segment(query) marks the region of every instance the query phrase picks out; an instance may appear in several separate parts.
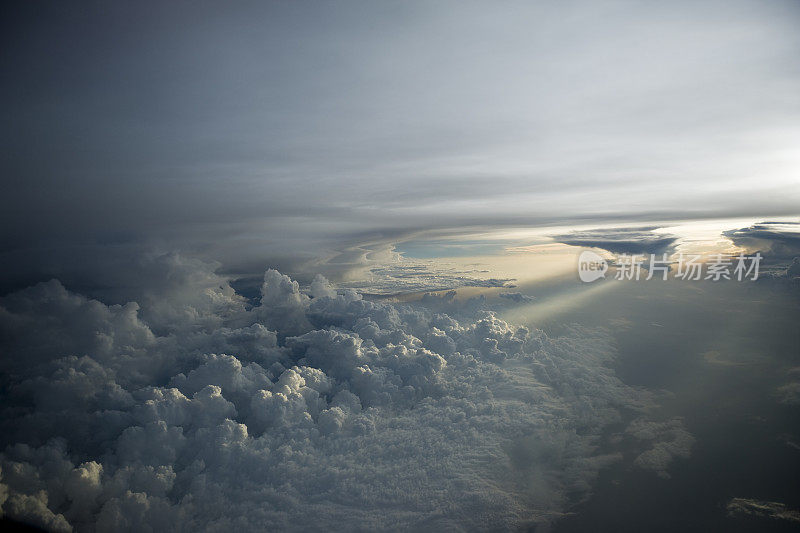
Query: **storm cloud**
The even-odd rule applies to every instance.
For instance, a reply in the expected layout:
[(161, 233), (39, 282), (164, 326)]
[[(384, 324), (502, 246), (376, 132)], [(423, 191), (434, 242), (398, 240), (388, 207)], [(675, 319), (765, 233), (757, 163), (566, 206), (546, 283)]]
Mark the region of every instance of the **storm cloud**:
[(600, 248), (616, 254), (655, 254), (672, 253), (675, 244), (678, 240), (677, 236), (652, 232), (659, 227), (644, 227), (640, 228), (609, 228), (578, 231), (563, 235), (553, 236), (554, 240), (571, 246)]
[(724, 236), (728, 237), (732, 242), (738, 246), (763, 253), (769, 261), (784, 263), (800, 255), (800, 222), (773, 222), (765, 221), (748, 227), (731, 230), (724, 232)]
[(56, 531), (115, 531), (150, 527), (160, 530), (261, 530), (265, 524), (285, 530), (306, 530), (322, 523), (333, 529), (426, 529), (514, 527), (551, 523), (575, 494), (587, 494), (600, 467), (622, 459), (622, 452), (598, 452), (603, 427), (625, 420), (623, 412), (639, 413), (632, 433), (652, 447), (633, 463), (664, 475), (672, 456), (686, 456), (692, 441), (679, 422), (648, 422), (656, 397), (625, 385), (612, 374), (613, 344), (607, 331), (575, 328), (559, 338), (505, 322), (489, 311), (462, 309), (474, 318), (458, 320), (425, 307), (367, 301), (352, 290), (336, 290), (320, 276), (306, 289), (274, 270), (266, 271), (258, 303), (250, 305), (207, 265), (170, 255), (151, 259), (154, 280), (136, 290), (143, 301), (111, 306), (70, 291), (54, 279), (0, 299), (0, 333), (5, 352), (14, 356), (3, 359), (0, 503), (7, 517)]

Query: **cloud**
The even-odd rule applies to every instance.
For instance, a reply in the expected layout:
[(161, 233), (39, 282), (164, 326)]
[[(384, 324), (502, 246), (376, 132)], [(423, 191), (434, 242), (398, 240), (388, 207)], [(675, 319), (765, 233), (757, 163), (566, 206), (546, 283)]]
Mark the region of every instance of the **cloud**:
[[(563, 511), (572, 494), (587, 494), (599, 469), (621, 456), (599, 454), (594, 444), (605, 427), (624, 420), (626, 411), (640, 414), (634, 433), (653, 445), (649, 456), (636, 461), (664, 475), (671, 458), (686, 455), (689, 437), (678, 421), (648, 425), (645, 414), (655, 401), (648, 393), (625, 386), (612, 372), (613, 342), (604, 330), (573, 328), (560, 338), (510, 324), (480, 306), (464, 306), (458, 319), (426, 306), (370, 301), (351, 289), (336, 289), (319, 277), (306, 292), (293, 280), (275, 271), (265, 272), (260, 301), (250, 307), (205, 263), (190, 264), (174, 256), (162, 263), (175, 270), (175, 285), (137, 288), (146, 303), (107, 304), (69, 291), (57, 281), (42, 283), (0, 299), (0, 329), (4, 351), (15, 355), (2, 360), (0, 503), (6, 517), (54, 530), (262, 530), (265, 524), (284, 530), (332, 529), (510, 529), (549, 523)], [(435, 297), (443, 305), (457, 307), (454, 299)]]
[[(7, 152), (0, 170), (7, 190), (0, 212), (0, 291), (57, 276), (68, 287), (110, 248), (173, 247), (223, 262), (230, 271), (259, 277), (265, 263), (288, 271), (376, 240), (364, 233), (378, 233), (391, 242), (420, 230), (541, 226), (546, 224), (691, 219), (701, 216), (796, 215), (800, 192), (796, 186), (797, 140), (796, 4), (743, 0), (619, 6), (583, 0), (575, 4), (515, 2), (455, 9), (446, 3), (406, 2), (391, 9), (359, 3), (336, 6), (251, 3), (233, 11), (215, 3), (188, 9), (181, 1), (152, 12), (136, 3), (86, 11), (50, 6), (9, 8), (4, 51), (9, 58), (3, 96), (10, 114), (0, 127)], [(713, 19), (714, 27), (694, 22)]]
[(800, 256), (800, 222), (764, 222), (744, 228), (736, 229), (723, 232), (724, 236), (728, 237), (736, 245), (747, 249), (751, 252), (760, 252), (764, 255), (766, 260), (773, 262), (791, 262), (793, 258)]
[(530, 302), (535, 300), (537, 298), (527, 295), (523, 294), (519, 292), (505, 292), (498, 294), (498, 296), (512, 301), (516, 303), (525, 303)]
[(628, 426), (626, 433), (639, 441), (647, 444), (649, 448), (638, 455), (634, 461), (635, 465), (646, 470), (650, 470), (663, 478), (669, 478), (668, 466), (676, 458), (689, 457), (694, 443), (694, 438), (684, 427), (682, 420), (677, 418), (662, 422), (650, 421), (643, 419), (637, 419)]
[(572, 246), (601, 248), (610, 252), (620, 254), (656, 254), (671, 253), (678, 238), (677, 236), (661, 234), (652, 232), (658, 227), (643, 227), (639, 228), (615, 228), (578, 231), (563, 235), (552, 236), (556, 241)]
[(448, 266), (447, 262), (435, 261), (425, 261), (396, 257), (394, 261), (383, 265), (370, 268), (362, 281), (341, 283), (342, 286), (357, 289), (368, 294), (386, 295), (405, 294), (417, 292), (442, 291), (465, 287), (485, 287), (490, 288), (513, 287), (514, 278), (487, 278), (484, 271), (460, 269)]
[(800, 381), (795, 381), (783, 385), (777, 388), (776, 395), (780, 402), (789, 405), (800, 405)]
[(784, 503), (742, 498), (733, 498), (726, 506), (728, 515), (732, 517), (743, 516), (743, 515), (783, 520), (796, 523), (800, 521), (800, 512), (789, 508)]

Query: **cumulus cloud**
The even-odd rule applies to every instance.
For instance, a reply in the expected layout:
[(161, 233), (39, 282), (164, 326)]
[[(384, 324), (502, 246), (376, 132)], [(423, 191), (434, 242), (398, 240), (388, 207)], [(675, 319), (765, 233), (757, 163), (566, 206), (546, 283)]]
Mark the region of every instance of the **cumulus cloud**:
[(660, 477), (669, 478), (668, 466), (676, 458), (689, 457), (695, 438), (685, 429), (681, 419), (675, 418), (664, 422), (649, 421), (645, 419), (634, 420), (626, 429), (626, 433), (639, 441), (647, 444), (648, 448), (635, 458), (634, 463), (638, 467), (655, 472)]
[[(678, 421), (649, 426), (645, 416), (653, 398), (620, 382), (612, 372), (613, 344), (606, 331), (575, 328), (558, 338), (505, 322), (481, 306), (465, 306), (457, 318), (424, 304), (408, 305), (369, 301), (351, 289), (336, 290), (321, 277), (306, 290), (277, 271), (266, 271), (258, 304), (249, 307), (207, 264), (188, 264), (176, 256), (162, 260), (178, 271), (175, 287), (141, 290), (144, 303), (108, 304), (71, 292), (54, 279), (0, 299), (0, 331), (3, 347), (1, 401), (0, 508), (10, 518), (55, 531), (186, 530), (262, 530), (265, 524), (285, 530), (332, 529), (508, 529), (548, 523), (564, 509), (570, 494), (586, 494), (598, 470), (619, 456), (598, 454), (596, 439), (610, 423), (619, 423), (630, 410), (643, 417), (630, 431), (652, 444), (653, 452), (636, 461), (664, 475), (670, 458), (685, 455), (690, 438)], [(454, 298), (430, 296), (429, 301), (455, 307)]]

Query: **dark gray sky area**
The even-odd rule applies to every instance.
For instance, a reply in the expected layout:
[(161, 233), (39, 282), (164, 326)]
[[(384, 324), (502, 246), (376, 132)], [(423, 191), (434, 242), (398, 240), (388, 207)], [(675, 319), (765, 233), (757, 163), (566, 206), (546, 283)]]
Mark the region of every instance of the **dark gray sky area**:
[(107, 246), (176, 249), (217, 259), (231, 270), (261, 269), (265, 263), (288, 267), (375, 238), (391, 239), (436, 228), (541, 224), (582, 220), (795, 215), (800, 201), (798, 182), (800, 134), (800, 8), (796, 2), (577, 2), (557, 3), (345, 2), (335, 3), (244, 2), (94, 3), (7, 3), (3, 8), (0, 56), (2, 67), (2, 259), (5, 278), (25, 278), (18, 270), (47, 272)]

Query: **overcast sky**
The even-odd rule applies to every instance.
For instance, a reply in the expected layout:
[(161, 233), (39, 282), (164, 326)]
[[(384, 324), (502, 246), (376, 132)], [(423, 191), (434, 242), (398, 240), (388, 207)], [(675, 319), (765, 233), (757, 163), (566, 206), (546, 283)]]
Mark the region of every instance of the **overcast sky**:
[[(591, 0), (538, 2), (392, 1), (338, 2), (5, 1), (0, 12), (0, 144), (0, 530), (9, 518), (55, 531), (164, 531), (359, 530), (463, 531), (547, 529), (561, 517), (589, 530), (732, 530), (758, 515), (778, 529), (796, 524), (800, 343), (796, 329), (800, 228), (800, 2), (763, 0), (607, 2)], [(614, 253), (729, 252), (734, 245), (766, 256), (758, 283), (665, 280), (581, 283), (575, 274), (577, 246)], [(600, 520), (577, 502), (603, 507)]]
[(79, 10), (70, 5), (29, 3), (4, 11), (0, 41), (4, 83), (2, 233), (4, 269), (72, 249), (135, 245), (198, 252), (237, 267), (318, 256), (379, 235), (398, 238), (410, 231), (478, 225), (489, 227), (593, 220), (795, 215), (800, 204), (800, 31), (800, 5), (795, 2), (575, 2), (542, 3), (354, 2), (320, 3), (102, 3)]

